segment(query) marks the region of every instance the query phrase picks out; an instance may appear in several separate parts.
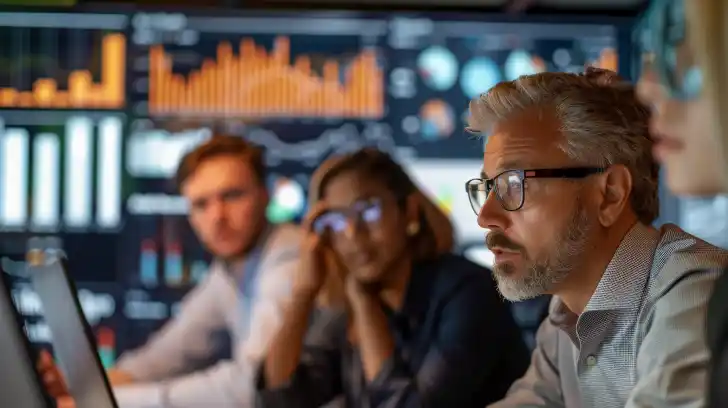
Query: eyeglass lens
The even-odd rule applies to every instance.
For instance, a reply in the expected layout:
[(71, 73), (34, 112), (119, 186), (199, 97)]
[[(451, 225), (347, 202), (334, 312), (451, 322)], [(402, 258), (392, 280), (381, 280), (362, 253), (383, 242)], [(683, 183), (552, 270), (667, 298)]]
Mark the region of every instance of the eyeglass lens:
[(471, 205), (476, 214), (479, 214), (489, 195), (491, 190), (494, 190), (504, 210), (513, 211), (521, 207), (524, 199), (524, 188), (523, 177), (519, 171), (509, 171), (501, 174), (492, 180), (483, 180), (477, 179), (469, 181), (468, 190)]
[(365, 202), (357, 202), (352, 208), (345, 210), (334, 210), (328, 211), (320, 215), (313, 223), (313, 231), (320, 235), (328, 230), (335, 234), (343, 233), (352, 221), (357, 222), (362, 221), (367, 224), (372, 224), (381, 220), (382, 212), (380, 203), (376, 201), (369, 201)]

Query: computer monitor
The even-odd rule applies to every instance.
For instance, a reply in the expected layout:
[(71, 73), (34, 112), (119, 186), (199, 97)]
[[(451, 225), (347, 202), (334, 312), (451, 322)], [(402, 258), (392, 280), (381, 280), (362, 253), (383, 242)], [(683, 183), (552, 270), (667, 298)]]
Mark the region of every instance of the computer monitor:
[(77, 408), (117, 408), (117, 404), (113, 396), (112, 390), (96, 350), (96, 344), (90, 327), (84, 317), (75, 287), (67, 272), (65, 256), (61, 251), (51, 249), (31, 248), (27, 254), (28, 273), (33, 288), (39, 297), (42, 305), (44, 318), (51, 331), (53, 348), (61, 369), (65, 376), (70, 395), (74, 398)]
[(31, 408), (47, 408), (51, 406), (51, 401), (45, 393), (37, 371), (35, 367), (36, 361), (34, 352), (22, 329), (22, 321), (13, 303), (10, 290), (5, 278), (4, 272), (0, 272), (3, 276), (0, 276), (0, 388), (2, 392), (3, 406)]

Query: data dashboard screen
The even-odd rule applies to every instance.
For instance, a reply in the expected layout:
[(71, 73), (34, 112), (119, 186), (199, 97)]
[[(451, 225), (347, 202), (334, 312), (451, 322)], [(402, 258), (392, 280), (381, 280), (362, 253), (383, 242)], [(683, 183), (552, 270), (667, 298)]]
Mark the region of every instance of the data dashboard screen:
[(616, 27), (604, 25), (509, 23), (466, 21), (444, 17), (440, 19), (395, 17), (391, 20), (387, 43), (393, 56), (388, 87), (390, 91), (390, 120), (399, 139), (417, 148), (418, 157), (449, 158), (477, 157), (477, 151), (462, 130), (467, 124), (468, 102), (502, 81), (514, 80), (520, 76), (547, 71), (582, 72), (587, 64), (617, 70)]
[[(468, 203), (463, 186), (466, 180), (479, 174), (484, 141), (465, 134), (468, 102), (500, 81), (542, 71), (581, 71), (586, 64), (616, 69), (621, 58), (629, 58), (629, 46), (618, 44), (620, 26), (609, 23), (504, 22), (496, 16), (413, 13), (219, 11), (197, 12), (90, 13), (0, 12), (0, 57), (6, 62), (0, 70), (0, 254), (23, 254), (26, 239), (37, 235), (58, 237), (69, 257), (70, 271), (83, 288), (90, 310), (103, 309), (124, 349), (128, 332), (141, 333), (173, 315), (181, 295), (206, 275), (211, 256), (199, 245), (186, 220), (187, 205), (170, 180), (182, 155), (218, 132), (237, 135), (265, 148), (271, 200), (266, 216), (274, 223), (298, 221), (305, 212), (307, 188), (311, 174), (325, 158), (371, 145), (394, 155), (417, 182), (453, 219), (462, 248), (482, 246), (483, 234)], [(23, 286), (18, 291), (27, 304), (32, 298)], [(489, 263), (487, 253), (474, 256)]]
[[(118, 252), (131, 251), (125, 259), (140, 257), (143, 248), (186, 248), (198, 246), (187, 226), (173, 227), (185, 233), (169, 233), (170, 225), (185, 224), (186, 204), (170, 180), (182, 155), (217, 132), (236, 134), (265, 147), (273, 199), (267, 214), (273, 222), (297, 221), (305, 210), (308, 176), (326, 157), (373, 145), (400, 158), (426, 190), (445, 190), (426, 186), (433, 169), (445, 168), (452, 178), (446, 199), (432, 193), (446, 209), (452, 206), (453, 196), (469, 176), (476, 174), (483, 141), (465, 135), (468, 102), (500, 81), (547, 70), (580, 71), (586, 65), (618, 68), (617, 25), (500, 22), (490, 17), (464, 19), (456, 14), (334, 13), (217, 12), (195, 13), (146, 12), (142, 13), (0, 13), (0, 31), (5, 39), (0, 54), (8, 62), (0, 73), (0, 222), (4, 238), (20, 234), (59, 234), (67, 242), (88, 239), (87, 251), (72, 258), (87, 258), (75, 271), (82, 279), (115, 281), (128, 278), (128, 271), (117, 266)], [(462, 241), (480, 238), (478, 226), (466, 225), (459, 205), (454, 217)], [(183, 237), (170, 244), (155, 242), (174, 234)], [(104, 252), (114, 263), (89, 261)], [(102, 243), (113, 250), (96, 250)]]
[(6, 62), (0, 73), (0, 124), (2, 131), (0, 147), (0, 225), (4, 230), (32, 229), (53, 231), (62, 226), (69, 229), (94, 230), (117, 229), (121, 220), (121, 159), (118, 154), (122, 147), (126, 86), (126, 24), (129, 17), (122, 15), (19, 13), (0, 13), (0, 34), (3, 39), (0, 55)]
[[(130, 128), (126, 146), (126, 166), (136, 188), (126, 208), (134, 214), (185, 213), (184, 203), (177, 197), (160, 194), (160, 180), (167, 180), (183, 153), (218, 130), (241, 135), (266, 148), (268, 164), (272, 170), (270, 185), (274, 192), (269, 215), (276, 221), (296, 220), (305, 209), (305, 192), (309, 174), (325, 157), (373, 145), (408, 161), (479, 159), (483, 142), (465, 133), (468, 102), (500, 81), (542, 71), (581, 71), (586, 64), (618, 69), (617, 26), (604, 24), (511, 23), (465, 20), (456, 15), (336, 13), (284, 15), (266, 14), (241, 16), (163, 14), (134, 14), (130, 24)], [(465, 178), (454, 182), (458, 190)], [(472, 232), (470, 225), (459, 230)]]
[(70, 266), (84, 281), (116, 280), (117, 244), (124, 217), (122, 192), (123, 174), (122, 152), (127, 122), (126, 112), (127, 38), (129, 16), (121, 14), (23, 13), (0, 13), (0, 56), (5, 62), (0, 72), (0, 253), (12, 253), (24, 250), (24, 240), (31, 234), (63, 236), (64, 248), (73, 255)]

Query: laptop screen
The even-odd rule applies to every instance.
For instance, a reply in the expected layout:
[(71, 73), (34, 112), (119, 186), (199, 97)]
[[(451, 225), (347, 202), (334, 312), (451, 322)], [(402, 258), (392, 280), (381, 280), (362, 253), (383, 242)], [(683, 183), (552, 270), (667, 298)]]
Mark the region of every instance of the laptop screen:
[(0, 386), (3, 396), (3, 406), (31, 408), (45, 408), (51, 406), (51, 399), (46, 395), (38, 374), (35, 368), (35, 364), (37, 353), (30, 344), (23, 329), (23, 323), (13, 303), (7, 277), (4, 271), (0, 272)]
[(51, 332), (54, 351), (66, 379), (70, 394), (74, 398), (77, 408), (117, 408), (112, 392), (96, 349), (96, 342), (89, 326), (83, 315), (74, 284), (68, 277), (65, 265), (65, 258), (52, 251), (37, 250), (30, 255), (33, 260), (27, 270), (33, 290), (38, 294), (45, 320)]

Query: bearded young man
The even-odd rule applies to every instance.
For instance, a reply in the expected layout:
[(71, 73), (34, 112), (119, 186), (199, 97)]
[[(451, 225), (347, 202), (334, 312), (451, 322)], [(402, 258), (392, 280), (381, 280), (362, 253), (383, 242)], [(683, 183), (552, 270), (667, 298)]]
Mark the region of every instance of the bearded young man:
[(514, 384), (505, 399), (490, 406), (496, 408), (529, 407), (601, 408), (614, 407), (701, 407), (704, 403), (709, 356), (704, 337), (705, 308), (721, 265), (728, 261), (728, 253), (704, 242), (669, 224), (658, 230), (650, 225), (658, 217), (658, 171), (651, 154), (652, 142), (648, 134), (649, 112), (635, 98), (633, 88), (610, 72), (591, 69), (585, 74), (547, 73), (522, 77), (515, 81), (501, 83), (471, 103), (472, 129), (488, 133), (482, 177), (468, 182), (468, 190), (480, 226), (489, 230), (487, 245), (495, 254), (494, 275), (503, 296), (515, 302), (544, 294), (554, 294), (548, 317), (540, 327), (531, 366), (525, 376)]

